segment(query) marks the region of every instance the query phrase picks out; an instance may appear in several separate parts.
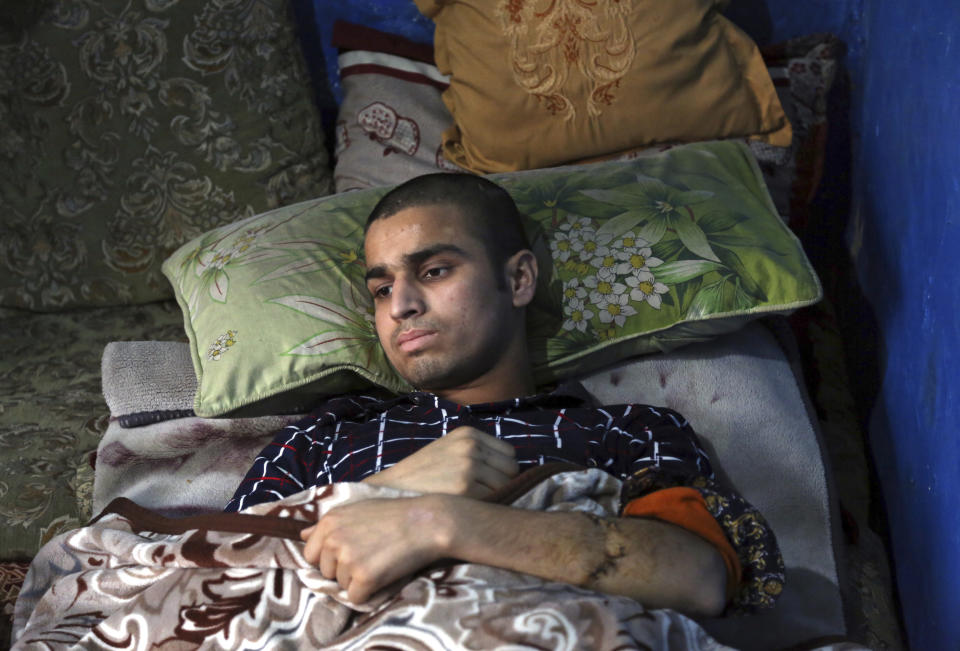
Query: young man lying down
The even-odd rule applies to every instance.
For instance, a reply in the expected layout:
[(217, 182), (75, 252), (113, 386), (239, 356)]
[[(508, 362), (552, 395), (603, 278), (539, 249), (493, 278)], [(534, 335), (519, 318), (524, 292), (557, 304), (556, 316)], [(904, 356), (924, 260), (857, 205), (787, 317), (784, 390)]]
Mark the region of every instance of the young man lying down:
[[(525, 311), (536, 291), (538, 268), (511, 197), (499, 186), (472, 175), (436, 174), (416, 178), (387, 193), (368, 217), (365, 236), (366, 282), (374, 301), (376, 331), (389, 361), (417, 391), (387, 400), (355, 394), (334, 398), (298, 424), (282, 429), (258, 457), (226, 509), (236, 511), (328, 483), (358, 482), (416, 491), (420, 496), (394, 499), (370, 499), (338, 507), (301, 532), (307, 559), (360, 603), (390, 583), (444, 558), (479, 563), (634, 599), (651, 608), (670, 608), (692, 615), (716, 615), (725, 611), (770, 606), (782, 583), (782, 564), (773, 534), (754, 508), (715, 480), (708, 459), (684, 417), (671, 410), (636, 404), (597, 406), (578, 383), (565, 383), (546, 393), (536, 394), (526, 342)], [(482, 500), (525, 470), (552, 461), (563, 461), (604, 470), (623, 481), (619, 517), (604, 518), (579, 512), (535, 512)]]

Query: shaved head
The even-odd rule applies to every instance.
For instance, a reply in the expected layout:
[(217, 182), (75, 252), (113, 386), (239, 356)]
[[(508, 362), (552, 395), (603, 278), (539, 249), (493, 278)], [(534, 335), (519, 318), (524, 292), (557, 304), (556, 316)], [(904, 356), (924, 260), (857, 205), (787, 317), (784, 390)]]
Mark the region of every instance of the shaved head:
[(365, 231), (377, 220), (385, 219), (407, 208), (438, 205), (454, 207), (464, 217), (472, 236), (483, 242), (494, 268), (499, 268), (515, 253), (530, 246), (523, 228), (521, 216), (513, 199), (502, 187), (482, 177), (464, 173), (436, 173), (416, 177), (394, 188), (375, 205), (366, 222)]

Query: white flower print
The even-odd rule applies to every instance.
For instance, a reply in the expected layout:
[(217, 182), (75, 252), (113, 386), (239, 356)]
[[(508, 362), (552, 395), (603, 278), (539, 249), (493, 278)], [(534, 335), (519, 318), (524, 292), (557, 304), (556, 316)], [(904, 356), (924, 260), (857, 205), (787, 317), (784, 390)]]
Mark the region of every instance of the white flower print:
[(563, 299), (565, 303), (577, 299), (583, 299), (587, 297), (588, 293), (586, 289), (582, 286), (579, 278), (574, 277), (567, 281), (563, 285)]
[(575, 242), (573, 247), (579, 258), (583, 262), (589, 262), (595, 259), (601, 259), (609, 255), (609, 247), (600, 243), (595, 234), (585, 234), (584, 238)]
[(595, 234), (596, 230), (591, 219), (584, 217), (578, 217), (574, 215), (568, 215), (566, 221), (559, 225), (559, 229), (564, 232), (572, 239), (578, 239), (591, 237)]
[(554, 235), (554, 239), (552, 239), (550, 245), (551, 253), (554, 259), (561, 262), (565, 262), (569, 259), (572, 252), (574, 243), (568, 233), (557, 231)]
[(582, 332), (584, 332), (590, 319), (594, 318), (594, 312), (587, 308), (583, 300), (575, 298), (564, 302), (564, 313), (568, 317), (563, 324), (563, 328), (568, 331), (576, 329)]
[(243, 258), (254, 246), (260, 235), (267, 229), (268, 225), (263, 225), (256, 228), (248, 228), (230, 244), (227, 247), (204, 251), (199, 258), (199, 263), (195, 269), (196, 276), (200, 276), (205, 273), (220, 271), (228, 264)]
[(219, 361), (227, 350), (236, 344), (238, 332), (237, 330), (228, 330), (227, 332), (219, 336), (215, 342), (208, 348), (207, 357), (208, 361)]
[(590, 289), (589, 296), (590, 302), (602, 310), (601, 304), (606, 302), (612, 297), (626, 296), (627, 287), (623, 283), (617, 282), (615, 276), (602, 277), (598, 274), (597, 276), (589, 276), (584, 280), (584, 284)]
[(629, 297), (625, 294), (617, 295), (610, 293), (603, 302), (597, 304), (600, 321), (605, 324), (613, 323), (617, 327), (622, 327), (628, 317), (637, 313), (635, 308), (629, 304)]
[(618, 277), (615, 267), (603, 267), (598, 269), (596, 275), (599, 280), (611, 283), (616, 283), (622, 280), (622, 279)]
[(667, 293), (668, 287), (663, 283), (656, 280), (651, 273), (648, 278), (642, 279), (633, 276), (626, 278), (626, 283), (631, 287), (630, 298), (637, 302), (645, 301), (652, 307), (659, 310), (662, 303), (661, 294)]
[(619, 261), (616, 267), (616, 273), (623, 276), (633, 276), (641, 280), (646, 280), (648, 275), (652, 278), (649, 267), (655, 267), (663, 264), (663, 260), (652, 256), (652, 250), (648, 247), (643, 248), (636, 248), (631, 251), (624, 250), (617, 253), (617, 257)]
[(591, 234), (580, 240), (576, 240), (573, 244), (573, 249), (579, 257), (581, 262), (587, 262), (599, 256), (605, 255), (608, 249), (597, 240), (595, 235)]
[(597, 251), (597, 255), (590, 260), (589, 264), (599, 270), (608, 269), (612, 270), (619, 262), (614, 252), (608, 247), (603, 247)]
[(616, 250), (633, 252), (634, 250), (649, 246), (649, 242), (639, 237), (631, 231), (610, 242), (609, 245)]

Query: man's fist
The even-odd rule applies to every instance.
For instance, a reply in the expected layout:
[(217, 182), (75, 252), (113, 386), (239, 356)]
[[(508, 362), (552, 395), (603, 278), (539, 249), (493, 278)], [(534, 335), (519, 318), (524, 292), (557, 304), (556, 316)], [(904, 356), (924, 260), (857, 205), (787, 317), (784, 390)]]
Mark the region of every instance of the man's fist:
[(515, 457), (515, 450), (511, 445), (472, 427), (463, 426), (455, 429), (389, 468), (363, 481), (370, 484), (427, 493), (439, 493), (481, 498), (507, 483), (519, 470)]
[(300, 537), (305, 542), (304, 557), (310, 563), (319, 567), (325, 577), (338, 582), (354, 603), (362, 603), (381, 588), (443, 557), (448, 537), (438, 500), (450, 498), (422, 497), (400, 499), (371, 499), (334, 508), (321, 518), (316, 524), (301, 531)]

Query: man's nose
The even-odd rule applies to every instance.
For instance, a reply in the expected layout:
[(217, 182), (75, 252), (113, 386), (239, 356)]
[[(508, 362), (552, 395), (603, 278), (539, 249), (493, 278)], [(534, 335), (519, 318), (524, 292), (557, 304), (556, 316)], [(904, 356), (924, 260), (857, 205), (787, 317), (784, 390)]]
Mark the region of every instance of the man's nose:
[(421, 314), (426, 310), (422, 295), (415, 282), (404, 279), (396, 278), (391, 289), (391, 317), (398, 321), (408, 319)]

